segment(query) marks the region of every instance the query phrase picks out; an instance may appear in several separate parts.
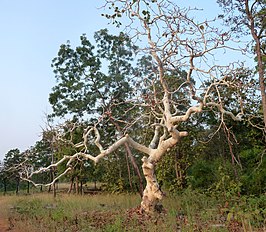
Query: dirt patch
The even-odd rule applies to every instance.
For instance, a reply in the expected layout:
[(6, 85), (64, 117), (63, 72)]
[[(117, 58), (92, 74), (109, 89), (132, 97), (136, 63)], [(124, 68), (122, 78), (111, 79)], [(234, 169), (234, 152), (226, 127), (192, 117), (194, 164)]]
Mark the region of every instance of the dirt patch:
[(0, 207), (1, 205), (0, 210), (0, 232), (4, 232), (9, 231), (16, 232), (13, 227), (12, 229), (11, 226), (7, 216), (5, 212), (4, 213), (6, 206), (7, 205), (5, 200), (0, 198)]
[[(1, 213), (1, 207), (0, 209), (0, 232), (10, 231), (9, 224), (9, 222), (5, 215), (4, 215), (2, 211)], [(1, 206), (1, 202), (0, 200), (0, 204)]]
[(9, 224), (8, 220), (2, 217), (1, 213), (0, 215), (0, 230), (1, 232), (10, 231)]

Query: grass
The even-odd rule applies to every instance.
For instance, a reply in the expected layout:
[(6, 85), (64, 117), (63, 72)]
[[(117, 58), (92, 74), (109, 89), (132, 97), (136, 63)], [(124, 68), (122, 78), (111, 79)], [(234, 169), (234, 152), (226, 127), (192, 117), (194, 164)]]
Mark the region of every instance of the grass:
[(166, 197), (163, 201), (164, 208), (166, 209), (163, 215), (157, 215), (152, 217), (140, 215), (137, 208), (141, 200), (138, 195), (129, 194), (111, 195), (107, 194), (97, 195), (88, 195), (82, 196), (61, 194), (55, 199), (50, 194), (37, 194), (25, 196), (10, 196), (0, 197), (1, 206), (13, 227), (18, 231), (24, 232), (29, 231), (51, 232), (54, 231), (58, 232), (62, 231), (67, 232), (77, 231), (81, 232), (92, 231), (112, 231), (116, 232), (123, 231), (158, 231), (162, 232), (167, 231), (222, 231), (264, 231), (264, 227), (266, 213), (265, 208), (265, 196), (258, 198), (246, 198), (235, 200), (230, 202), (222, 200), (222, 198), (212, 197), (196, 192), (188, 191), (182, 194)]

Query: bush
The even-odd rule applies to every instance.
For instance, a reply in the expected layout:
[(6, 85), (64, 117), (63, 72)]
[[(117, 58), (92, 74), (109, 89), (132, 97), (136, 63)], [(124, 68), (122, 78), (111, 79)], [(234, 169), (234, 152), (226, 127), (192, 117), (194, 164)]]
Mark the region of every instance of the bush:
[(213, 183), (217, 181), (215, 173), (216, 172), (216, 168), (213, 164), (213, 162), (204, 160), (199, 160), (191, 166), (188, 171), (188, 183), (192, 188), (193, 189), (198, 189), (196, 188), (202, 189), (206, 189), (210, 188), (213, 184)]

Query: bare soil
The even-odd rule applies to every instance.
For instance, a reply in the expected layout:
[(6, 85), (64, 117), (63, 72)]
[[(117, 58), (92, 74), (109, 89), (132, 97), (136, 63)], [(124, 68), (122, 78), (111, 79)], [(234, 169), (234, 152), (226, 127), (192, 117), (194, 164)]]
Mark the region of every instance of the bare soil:
[(0, 232), (4, 232), (9, 231), (16, 232), (16, 231), (13, 227), (12, 229), (9, 221), (5, 213), (5, 208), (1, 206), (6, 205), (4, 200), (0, 198)]
[(0, 215), (0, 232), (10, 231), (9, 224), (8, 220), (7, 220)]
[[(1, 206), (0, 209), (0, 232), (10, 231), (9, 228), (9, 224), (8, 220), (3, 212), (3, 208)], [(0, 200), (0, 206), (4, 204), (3, 203), (1, 199)]]

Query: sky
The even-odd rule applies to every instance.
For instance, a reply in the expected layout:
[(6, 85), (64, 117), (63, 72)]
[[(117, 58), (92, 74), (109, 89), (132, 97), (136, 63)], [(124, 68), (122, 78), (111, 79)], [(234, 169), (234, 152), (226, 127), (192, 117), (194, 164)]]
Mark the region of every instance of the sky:
[(68, 40), (73, 44), (78, 43), (81, 34), (86, 33), (92, 37), (94, 32), (107, 26), (108, 21), (104, 18), (100, 16), (99, 1), (87, 0), (47, 0), (43, 1), (29, 0), (0, 0), (0, 71), (0, 160), (2, 160), (5, 154), (11, 149), (18, 148), (22, 151), (33, 145), (39, 140), (42, 129), (45, 125), (45, 114), (51, 113), (51, 108), (48, 101), (48, 97), (51, 90), (55, 83), (51, 62), (57, 54), (60, 45)]
[[(49, 93), (51, 93), (51, 88), (56, 84), (51, 66), (51, 61), (57, 54), (60, 45), (69, 40), (72, 45), (78, 45), (80, 35), (86, 33), (89, 38), (93, 38), (93, 33), (103, 28), (110, 29), (111, 25), (108, 24), (108, 20), (101, 16), (102, 11), (98, 8), (105, 2), (102, 0), (47, 0), (43, 1), (31, 0), (0, 0), (0, 98), (0, 160), (2, 160), (7, 152), (12, 149), (17, 148), (23, 151), (32, 146), (40, 139), (42, 128), (45, 127), (45, 115), (51, 113), (51, 107), (48, 101)], [(218, 7), (215, 0), (199, 1), (187, 0), (184, 4), (193, 6), (201, 2), (205, 11), (206, 16), (213, 17), (217, 14)], [(184, 3), (184, 1), (172, 0), (174, 1)]]

